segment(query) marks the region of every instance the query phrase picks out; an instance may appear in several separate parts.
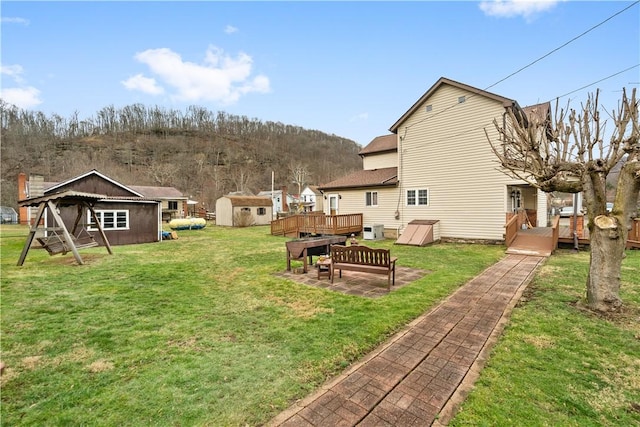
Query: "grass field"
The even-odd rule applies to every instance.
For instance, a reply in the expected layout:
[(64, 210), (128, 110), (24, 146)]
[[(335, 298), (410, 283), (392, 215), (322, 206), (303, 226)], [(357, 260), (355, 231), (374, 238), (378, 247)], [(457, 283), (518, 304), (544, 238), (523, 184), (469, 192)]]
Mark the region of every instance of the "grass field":
[[(3, 226), (0, 230), (1, 281), (1, 358), (7, 367), (1, 379), (2, 425), (261, 425), (336, 374), (502, 256), (504, 247), (444, 243), (423, 248), (392, 245), (392, 241), (370, 242), (370, 246), (391, 248), (400, 265), (430, 270), (424, 278), (378, 299), (368, 299), (307, 287), (275, 275), (286, 268), (285, 238), (270, 236), (268, 227), (235, 229), (211, 226), (199, 231), (180, 231), (179, 239), (160, 243), (114, 247), (114, 256), (99, 247), (82, 251), (85, 265), (77, 266), (71, 254), (50, 257), (43, 250), (31, 250), (23, 267), (15, 267), (27, 232), (22, 226)], [(624, 316), (606, 319), (595, 317), (580, 307), (589, 254), (561, 252), (549, 260), (531, 286), (527, 301), (514, 311), (513, 319), (461, 413), (453, 422), (458, 425), (564, 425), (587, 420), (594, 425), (640, 423), (640, 365), (640, 251), (629, 252), (623, 274)]]

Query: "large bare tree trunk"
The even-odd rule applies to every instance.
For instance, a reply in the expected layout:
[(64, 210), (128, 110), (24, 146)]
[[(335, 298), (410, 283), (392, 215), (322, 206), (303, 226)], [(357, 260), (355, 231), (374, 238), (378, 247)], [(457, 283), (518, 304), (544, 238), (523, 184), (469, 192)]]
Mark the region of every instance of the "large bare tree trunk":
[(622, 304), (619, 294), (620, 284), (620, 275), (626, 238), (626, 234), (615, 217), (603, 215), (595, 218), (590, 229), (590, 266), (587, 281), (587, 303), (591, 309), (599, 311), (616, 311)]
[[(632, 219), (638, 215), (637, 204), (640, 191), (640, 162), (636, 156), (631, 156), (622, 168), (616, 190), (616, 196), (613, 212), (598, 215), (589, 223), (591, 254), (590, 268), (587, 283), (587, 299), (588, 305), (591, 309), (601, 311), (616, 311), (621, 307), (622, 301), (619, 296), (621, 281), (620, 274), (623, 260), (625, 256), (625, 246)], [(598, 186), (585, 183), (585, 190), (593, 190)], [(594, 206), (589, 204), (590, 211), (595, 211)]]

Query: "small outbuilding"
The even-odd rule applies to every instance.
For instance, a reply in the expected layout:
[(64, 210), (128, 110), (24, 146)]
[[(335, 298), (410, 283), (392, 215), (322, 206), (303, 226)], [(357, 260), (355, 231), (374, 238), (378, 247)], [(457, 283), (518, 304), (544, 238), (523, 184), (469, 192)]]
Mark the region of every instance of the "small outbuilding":
[(216, 225), (238, 227), (254, 225), (267, 225), (271, 223), (273, 212), (273, 205), (271, 197), (227, 195), (220, 198), (216, 201)]

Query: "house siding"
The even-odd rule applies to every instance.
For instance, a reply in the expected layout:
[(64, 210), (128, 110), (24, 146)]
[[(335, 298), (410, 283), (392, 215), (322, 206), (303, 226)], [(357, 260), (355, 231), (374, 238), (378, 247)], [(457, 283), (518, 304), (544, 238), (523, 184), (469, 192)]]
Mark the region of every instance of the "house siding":
[(386, 153), (367, 155), (363, 158), (363, 170), (369, 170), (378, 169), (390, 167), (398, 167), (398, 152), (388, 152)]
[[(397, 130), (402, 139), (399, 149), (403, 157), (399, 174), (402, 200), (400, 206), (401, 228), (414, 219), (439, 219), (442, 237), (503, 240), (506, 199), (506, 185), (517, 182), (497, 170), (498, 164), (484, 133), (485, 128), (493, 138), (499, 137), (493, 125), (494, 118), (501, 122), (504, 108), (501, 102), (448, 85), (443, 85), (424, 103), (433, 105), (433, 112), (427, 113), (424, 105), (417, 109)], [(429, 189), (429, 206), (406, 206), (404, 198), (406, 189)], [(465, 103), (456, 104), (459, 96), (466, 96)]]
[[(397, 208), (398, 200), (398, 189), (395, 187), (373, 187), (365, 189), (355, 189), (341, 190), (338, 194), (342, 197), (339, 201), (339, 214), (363, 213), (363, 224), (383, 224), (385, 228), (385, 233), (393, 236), (397, 236), (398, 229), (400, 222), (394, 219), (394, 215)], [(368, 191), (378, 191), (378, 206), (366, 206), (365, 193)]]

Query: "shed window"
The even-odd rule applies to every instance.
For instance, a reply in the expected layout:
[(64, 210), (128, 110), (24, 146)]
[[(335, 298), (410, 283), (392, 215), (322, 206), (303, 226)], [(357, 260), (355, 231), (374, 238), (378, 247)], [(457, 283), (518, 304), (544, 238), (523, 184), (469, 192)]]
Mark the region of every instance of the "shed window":
[[(129, 210), (96, 210), (95, 212), (99, 222), (103, 230), (129, 230)], [(93, 231), (97, 230), (97, 226), (89, 211), (87, 215), (89, 219), (89, 230)]]
[(261, 216), (266, 215), (266, 208), (262, 207), (258, 207), (257, 210), (257, 215)]
[(178, 202), (176, 201), (168, 201), (168, 209), (171, 210), (177, 210), (178, 208)]

